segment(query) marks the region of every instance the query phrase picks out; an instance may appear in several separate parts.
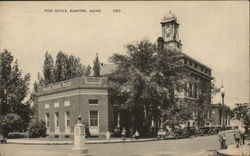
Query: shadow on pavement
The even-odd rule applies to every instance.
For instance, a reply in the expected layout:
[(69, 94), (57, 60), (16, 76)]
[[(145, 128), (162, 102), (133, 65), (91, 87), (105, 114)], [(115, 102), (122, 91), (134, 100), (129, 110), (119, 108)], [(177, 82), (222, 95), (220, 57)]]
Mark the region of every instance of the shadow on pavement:
[(217, 150), (215, 149), (210, 149), (206, 151), (209, 153), (207, 156), (217, 156)]

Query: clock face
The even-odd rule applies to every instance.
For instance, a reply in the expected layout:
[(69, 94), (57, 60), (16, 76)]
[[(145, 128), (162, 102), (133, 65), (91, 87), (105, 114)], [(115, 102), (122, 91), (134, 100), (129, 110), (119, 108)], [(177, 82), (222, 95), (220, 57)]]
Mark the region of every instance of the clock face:
[(165, 27), (164, 31), (167, 39), (169, 36), (170, 38), (171, 30), (170, 26), (166, 26), (168, 27)]

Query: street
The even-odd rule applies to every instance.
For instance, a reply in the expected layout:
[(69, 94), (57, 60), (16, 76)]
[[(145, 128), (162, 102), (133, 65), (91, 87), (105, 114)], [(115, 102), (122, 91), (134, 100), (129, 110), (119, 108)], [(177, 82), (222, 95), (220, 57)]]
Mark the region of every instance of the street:
[[(90, 152), (93, 156), (154, 156), (216, 156), (216, 151), (219, 147), (218, 136), (214, 135), (212, 136), (207, 136), (201, 137), (172, 140), (152, 141), (148, 142), (126, 143), (104, 144), (88, 144), (87, 146)], [(0, 156), (67, 156), (71, 151), (72, 145), (32, 145), (10, 144), (0, 144), (0, 149), (1, 151)], [(229, 144), (233, 143), (233, 138), (232, 133), (227, 133), (227, 143)]]

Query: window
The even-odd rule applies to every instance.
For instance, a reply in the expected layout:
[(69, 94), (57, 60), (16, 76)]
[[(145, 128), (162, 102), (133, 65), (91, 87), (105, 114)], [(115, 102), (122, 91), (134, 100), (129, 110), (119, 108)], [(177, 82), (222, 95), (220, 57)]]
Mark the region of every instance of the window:
[(190, 61), (189, 60), (189, 65), (192, 66), (194, 64)]
[(184, 95), (187, 96), (188, 96), (188, 87), (187, 82), (185, 82)]
[(192, 97), (192, 84), (189, 84), (189, 89), (188, 87), (189, 91), (189, 95), (187, 96)]
[(203, 73), (203, 67), (200, 67), (200, 69)]
[(98, 105), (98, 99), (89, 99), (89, 104), (92, 105)]
[(61, 84), (56, 84), (52, 86), (54, 90), (55, 89), (61, 88)]
[(71, 82), (64, 82), (63, 85), (63, 87), (67, 87), (71, 86)]
[(70, 112), (65, 112), (65, 127), (70, 127)]
[(57, 111), (55, 114), (55, 127), (59, 127), (59, 113)]
[(45, 119), (46, 127), (49, 127), (49, 113), (46, 113), (45, 115)]
[(98, 111), (90, 111), (90, 115), (89, 113), (90, 117), (90, 126), (98, 126)]
[(50, 108), (49, 107), (49, 104), (45, 104), (44, 107), (46, 109)]
[(192, 84), (192, 97), (195, 97), (195, 84)]
[(88, 84), (102, 84), (102, 78), (100, 77), (86, 77), (85, 79), (85, 83)]
[(197, 98), (197, 84), (195, 84), (194, 89), (194, 97)]
[(64, 101), (64, 106), (70, 106), (70, 101), (68, 100), (66, 101)]
[(211, 75), (211, 72), (212, 71), (208, 70), (208, 74)]
[(55, 109), (57, 107), (59, 107), (59, 102), (55, 102), (54, 105)]

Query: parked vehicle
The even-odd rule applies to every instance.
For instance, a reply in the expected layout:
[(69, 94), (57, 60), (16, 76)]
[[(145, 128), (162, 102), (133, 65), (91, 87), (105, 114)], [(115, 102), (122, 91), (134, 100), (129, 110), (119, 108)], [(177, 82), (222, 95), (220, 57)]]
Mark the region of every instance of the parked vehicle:
[(7, 143), (7, 138), (6, 138), (2, 135), (0, 133), (0, 142), (3, 143)]
[(215, 135), (219, 133), (220, 129), (222, 129), (222, 127), (220, 126), (212, 126), (211, 128), (210, 126), (209, 133), (208, 131), (209, 135)]
[(188, 137), (193, 136), (197, 137), (195, 136), (197, 136), (197, 132), (198, 130), (194, 127), (185, 127), (184, 129), (187, 133), (187, 135)]
[(209, 129), (211, 128), (207, 127), (200, 127), (198, 130), (197, 135), (201, 136), (208, 135), (209, 135)]
[(184, 138), (188, 137), (188, 133), (186, 129), (178, 128), (174, 129), (173, 130), (173, 134), (176, 139), (180, 138)]

